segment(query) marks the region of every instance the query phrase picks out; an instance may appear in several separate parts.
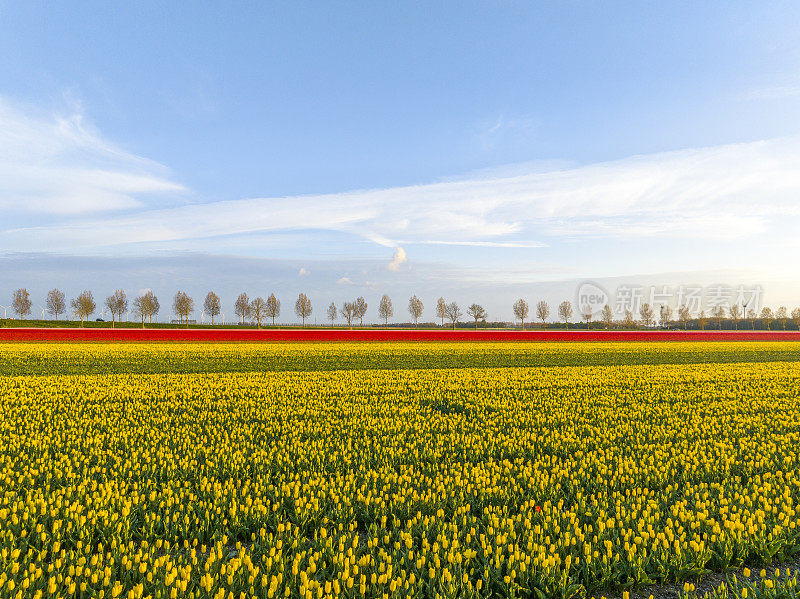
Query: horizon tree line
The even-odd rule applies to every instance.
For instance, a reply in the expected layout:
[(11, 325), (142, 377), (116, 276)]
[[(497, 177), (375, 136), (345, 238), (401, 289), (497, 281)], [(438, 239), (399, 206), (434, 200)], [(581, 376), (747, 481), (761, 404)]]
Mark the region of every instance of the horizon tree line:
[[(581, 307), (579, 317), (589, 328), (592, 322), (599, 322), (609, 328), (619, 325), (626, 329), (641, 325), (648, 329), (658, 323), (669, 327), (673, 321), (687, 328), (689, 320), (696, 321), (699, 328), (704, 329), (711, 320), (720, 329), (724, 320), (738, 330), (739, 323), (750, 324), (753, 329), (757, 319), (769, 330), (775, 321), (784, 329), (790, 320), (800, 329), (800, 306), (790, 312), (784, 305), (776, 309), (765, 307), (758, 313), (752, 308), (745, 312), (736, 304), (729, 307), (715, 306), (707, 316), (704, 309), (694, 318), (685, 304), (677, 308), (677, 318), (673, 319), (673, 308), (667, 305), (660, 305), (658, 319), (654, 306), (644, 302), (638, 309), (638, 319), (630, 309), (625, 310), (621, 320), (615, 320), (610, 304), (605, 304), (598, 315), (593, 314), (590, 306)], [(251, 300), (246, 293), (241, 293), (235, 301), (234, 309), (242, 324), (252, 318), (260, 329), (264, 320), (271, 319), (273, 327), (281, 312), (281, 301), (271, 292), (266, 300), (259, 296)], [(351, 328), (356, 319), (362, 327), (369, 305), (362, 295), (354, 300), (344, 302), (339, 309), (333, 301), (327, 308), (327, 318), (333, 326), (339, 317)], [(144, 325), (160, 312), (160, 303), (155, 294), (149, 290), (135, 297), (130, 304), (132, 313)], [(84, 290), (69, 302), (72, 312), (83, 323), (98, 309), (91, 290)], [(456, 301), (449, 302), (439, 296), (434, 313), (443, 328), (447, 319), (454, 330), (464, 314)], [(129, 301), (125, 290), (117, 289), (103, 301), (112, 317), (112, 329), (128, 311)], [(189, 318), (195, 310), (194, 300), (185, 291), (178, 291), (173, 298), (172, 309), (181, 324), (189, 324)], [(47, 293), (44, 310), (57, 320), (67, 312), (66, 295), (55, 287)], [(32, 311), (33, 303), (27, 288), (14, 290), (10, 307), (22, 320)], [(203, 313), (210, 317), (212, 326), (222, 311), (222, 299), (213, 291), (209, 291), (203, 303)], [(313, 312), (312, 302), (305, 293), (300, 293), (295, 303), (295, 315), (301, 319), (303, 327)], [(394, 307), (390, 295), (384, 294), (378, 302), (378, 315), (386, 327), (394, 314)], [(520, 297), (512, 306), (513, 315), (523, 331), (530, 312), (529, 303)], [(489, 315), (482, 305), (473, 302), (465, 311), (477, 330), (480, 321), (485, 323)], [(407, 309), (413, 323), (417, 327), (424, 310), (424, 304), (415, 294), (409, 298)], [(558, 318), (568, 327), (574, 314), (572, 303), (566, 299), (557, 306)], [(551, 307), (544, 299), (536, 302), (536, 318), (546, 327)]]

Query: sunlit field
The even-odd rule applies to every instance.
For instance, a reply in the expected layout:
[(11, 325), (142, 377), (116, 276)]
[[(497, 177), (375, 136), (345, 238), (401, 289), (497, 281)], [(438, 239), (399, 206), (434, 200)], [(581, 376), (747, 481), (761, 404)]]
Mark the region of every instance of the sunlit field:
[[(599, 597), (656, 582), (690, 586), (703, 572), (788, 561), (800, 550), (800, 402), (800, 343), (653, 344), (426, 344), (356, 345), (0, 345), (0, 597), (292, 597), (298, 599), (420, 597)], [(763, 583), (750, 594), (770, 591)]]

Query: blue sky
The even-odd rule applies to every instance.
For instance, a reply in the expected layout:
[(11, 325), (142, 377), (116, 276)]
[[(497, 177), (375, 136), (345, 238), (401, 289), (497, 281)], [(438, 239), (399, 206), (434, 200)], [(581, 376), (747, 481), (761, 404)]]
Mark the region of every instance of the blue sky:
[(173, 294), (178, 267), (193, 274), (180, 282), (198, 297), (214, 286), (230, 305), (240, 289), (259, 296), (274, 290), (287, 299), (312, 288), (320, 311), (330, 301), (391, 292), (399, 305), (412, 292), (426, 297), (431, 307), (441, 293), (464, 304), (483, 301), (493, 317), (509, 319), (515, 296), (555, 301), (586, 278), (605, 284), (743, 284), (764, 286), (767, 303), (799, 303), (796, 226), (800, 209), (800, 10), (798, 3), (373, 3), (244, 3), (179, 5), (0, 2), (0, 265), (0, 297), (23, 284), (40, 294), (55, 283), (74, 293), (87, 286), (101, 297), (119, 287)]

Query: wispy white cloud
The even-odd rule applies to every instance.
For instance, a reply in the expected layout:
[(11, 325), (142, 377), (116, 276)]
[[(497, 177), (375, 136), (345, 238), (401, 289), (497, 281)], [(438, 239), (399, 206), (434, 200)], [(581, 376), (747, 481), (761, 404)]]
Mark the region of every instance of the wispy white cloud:
[(500, 144), (511, 143), (528, 140), (534, 136), (538, 124), (536, 120), (527, 116), (511, 116), (501, 115), (496, 118), (484, 121), (478, 124), (476, 132), (476, 139), (483, 150), (491, 150)]
[(498, 241), (480, 241), (466, 240), (460, 241), (428, 240), (420, 243), (427, 245), (462, 246), (484, 247), (495, 248), (538, 248), (547, 247), (546, 243), (534, 241), (530, 242), (524, 241), (510, 241), (506, 242)]
[[(182, 202), (190, 196), (182, 186), (173, 182), (164, 166), (120, 149), (87, 124), (78, 105), (64, 117), (31, 113), (0, 98), (0, 208), (4, 211), (0, 234), (0, 247), (5, 251), (57, 251), (117, 255), (155, 250), (192, 251), (213, 248), (224, 254), (241, 245), (239, 252), (255, 256), (268, 245), (273, 252), (282, 248), (297, 255), (297, 237), (304, 234), (320, 245), (345, 242), (374, 257), (376, 252), (352, 241), (365, 240), (380, 246), (380, 265), (399, 280), (411, 276), (406, 251), (415, 246), (431, 246), (422, 259), (466, 265), (459, 252), (436, 250), (432, 246), (535, 250), (524, 255), (528, 261), (542, 248), (554, 277), (577, 264), (597, 270), (600, 256), (620, 240), (654, 240), (637, 255), (637, 268), (648, 268), (665, 258), (676, 264), (674, 250), (655, 250), (659, 239), (732, 242), (757, 237), (760, 251), (794, 242), (794, 224), (800, 223), (800, 139), (789, 138), (637, 156), (610, 162), (578, 166), (561, 163), (536, 162), (476, 172), (463, 177), (422, 185), (303, 196), (254, 198), (201, 204)], [(613, 239), (582, 254), (572, 256), (564, 241)], [(698, 251), (688, 257), (681, 242), (684, 264), (703, 261), (712, 267), (725, 262)], [(500, 278), (514, 276), (508, 263), (496, 269), (487, 262), (471, 265), (471, 273), (487, 268)], [(729, 243), (726, 250), (729, 262), (753, 252)], [(340, 278), (340, 285), (356, 285), (349, 277)], [(309, 273), (304, 267), (294, 271), (302, 278)], [(337, 254), (345, 259), (348, 254), (337, 245)], [(781, 264), (796, 269), (786, 258)]]
[(0, 208), (9, 213), (63, 216), (147, 208), (146, 197), (182, 194), (187, 189), (170, 179), (166, 168), (155, 162), (129, 153), (103, 138), (84, 118), (75, 102), (68, 115), (44, 114), (18, 106), (0, 96)]
[(738, 239), (770, 230), (774, 223), (800, 215), (800, 140), (792, 138), (729, 145), (631, 157), (617, 161), (504, 177), (481, 177), (413, 186), (330, 194), (274, 198), (258, 198), (139, 211), (132, 214), (75, 221), (68, 218), (56, 225), (40, 227), (14, 227), (10, 221), (0, 234), (6, 247), (13, 250), (60, 249), (112, 246), (128, 243), (149, 244), (255, 233), (278, 233), (308, 229), (346, 233), (389, 247), (428, 244), (535, 248), (565, 237), (650, 237)]

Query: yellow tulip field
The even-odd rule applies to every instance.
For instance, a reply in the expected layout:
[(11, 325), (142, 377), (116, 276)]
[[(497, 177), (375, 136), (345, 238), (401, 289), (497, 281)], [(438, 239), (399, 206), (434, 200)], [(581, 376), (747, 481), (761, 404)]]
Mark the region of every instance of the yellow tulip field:
[(793, 559), (800, 549), (800, 346), (791, 343), (643, 344), (432, 344), (318, 345), (0, 345), (0, 598), (48, 597), (345, 598), (600, 597), (655, 582), (685, 583), (704, 573), (746, 564), (774, 564)]

